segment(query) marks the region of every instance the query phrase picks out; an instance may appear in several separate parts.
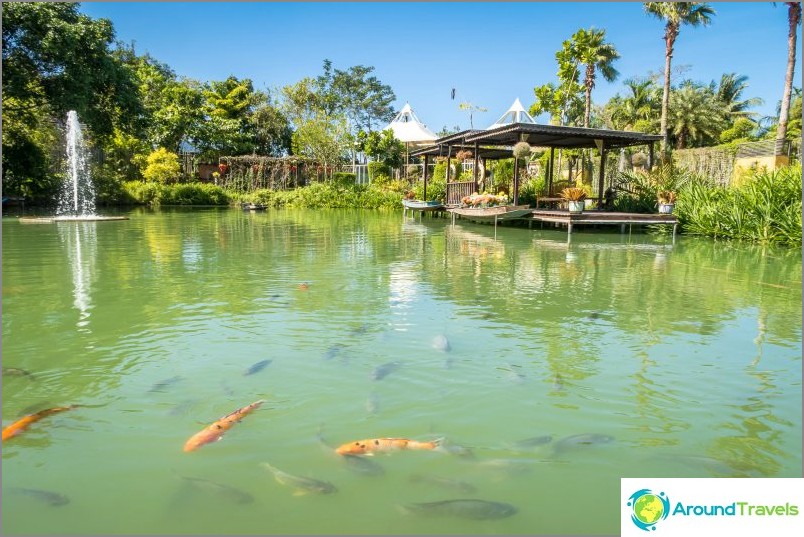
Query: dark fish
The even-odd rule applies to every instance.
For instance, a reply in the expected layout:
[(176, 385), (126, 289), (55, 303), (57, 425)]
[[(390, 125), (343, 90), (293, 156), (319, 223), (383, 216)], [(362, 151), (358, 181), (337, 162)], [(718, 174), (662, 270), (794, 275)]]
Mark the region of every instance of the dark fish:
[(252, 503), (255, 499), (251, 494), (231, 486), (200, 478), (192, 477), (182, 476), (183, 481), (196, 489), (221, 498), (233, 503), (242, 504)]
[(244, 376), (255, 374), (263, 369), (273, 361), (269, 359), (267, 359), (256, 363), (251, 366), (244, 372)]
[(589, 319), (596, 319), (600, 317), (600, 314), (597, 312), (591, 312), (588, 316)]
[(476, 520), (497, 519), (508, 517), (513, 515), (517, 512), (517, 508), (511, 504), (474, 499), (457, 499), (434, 502), (409, 504), (402, 507), (403, 512), (431, 516), (452, 516)]
[(341, 351), (345, 346), (341, 344), (335, 344), (328, 348), (323, 357), (324, 360), (330, 360), (336, 357)]
[(433, 339), (432, 343), (432, 347), (438, 351), (447, 352), (451, 350), (451, 347), (449, 341), (445, 335), (438, 335)]
[(385, 472), (384, 468), (376, 462), (366, 457), (354, 455), (341, 455), (340, 457), (344, 462), (349, 470), (359, 474), (373, 476), (383, 475)]
[(421, 483), (447, 489), (452, 490), (466, 494), (472, 494), (476, 492), (476, 487), (470, 483), (442, 476), (415, 474), (410, 476), (410, 481), (413, 483)]
[(153, 385), (149, 392), (161, 392), (166, 388), (173, 385), (182, 380), (182, 376), (174, 376), (159, 382)]
[(21, 487), (10, 487), (9, 490), (16, 493), (27, 495), (41, 502), (47, 503), (52, 506), (61, 506), (70, 503), (70, 498), (64, 495), (55, 492), (37, 489), (33, 489)]
[(614, 440), (614, 437), (604, 434), (589, 433), (570, 436), (557, 441), (555, 445), (555, 451), (558, 452), (592, 445), (609, 443)]
[(521, 384), (526, 378), (525, 374), (520, 370), (522, 367), (510, 364), (507, 368), (498, 368), (506, 372), (506, 376), (513, 382), (517, 384)]
[(281, 484), (287, 485), (295, 489), (294, 495), (300, 495), (310, 493), (328, 494), (339, 491), (335, 486), (330, 483), (316, 479), (293, 475), (283, 471), (267, 463), (261, 463), (261, 466), (272, 472), (277, 482)]
[(10, 367), (2, 367), (2, 375), (12, 377), (27, 377), (32, 380), (35, 378), (33, 374), (26, 370), (20, 368)]
[(372, 371), (371, 376), (371, 380), (380, 380), (386, 376), (400, 367), (400, 363), (394, 361), (378, 366)]
[(551, 435), (543, 435), (534, 437), (515, 442), (513, 445), (515, 448), (521, 449), (525, 449), (534, 447), (550, 443), (553, 439)]
[(370, 327), (367, 323), (364, 323), (359, 326), (355, 328), (351, 329), (349, 333), (353, 335), (360, 335), (364, 334), (368, 331)]
[(33, 414), (43, 409), (53, 407), (53, 405), (49, 402), (43, 402), (34, 404), (28, 406), (19, 413), (20, 416), (28, 415)]

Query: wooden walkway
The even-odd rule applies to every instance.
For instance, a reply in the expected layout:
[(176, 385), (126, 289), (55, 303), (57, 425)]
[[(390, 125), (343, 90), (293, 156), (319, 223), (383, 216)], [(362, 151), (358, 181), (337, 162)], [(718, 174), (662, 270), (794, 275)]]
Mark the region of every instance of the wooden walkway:
[(598, 211), (592, 210), (577, 214), (571, 214), (566, 210), (543, 210), (537, 209), (532, 211), (532, 218), (528, 225), (532, 228), (533, 222), (546, 222), (568, 226), (568, 234), (572, 233), (573, 225), (582, 224), (613, 225), (620, 225), (623, 233), (626, 225), (637, 225), (660, 224), (673, 225), (673, 240), (675, 237), (678, 221), (677, 217), (672, 214), (648, 214)]

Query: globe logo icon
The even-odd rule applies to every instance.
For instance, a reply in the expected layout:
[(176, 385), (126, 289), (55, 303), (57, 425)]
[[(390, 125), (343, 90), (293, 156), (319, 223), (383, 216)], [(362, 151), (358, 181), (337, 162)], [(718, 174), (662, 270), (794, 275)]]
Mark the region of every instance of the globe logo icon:
[(668, 498), (663, 491), (657, 494), (648, 489), (641, 489), (630, 496), (627, 506), (631, 507), (631, 517), (632, 521), (636, 526), (645, 531), (656, 530), (656, 523), (664, 519), (668, 516), (670, 508), (670, 503)]

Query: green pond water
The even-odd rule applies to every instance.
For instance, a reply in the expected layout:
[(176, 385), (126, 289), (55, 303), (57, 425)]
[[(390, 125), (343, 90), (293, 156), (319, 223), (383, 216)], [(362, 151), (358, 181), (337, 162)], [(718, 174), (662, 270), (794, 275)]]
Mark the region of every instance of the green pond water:
[[(403, 219), (400, 212), (167, 210), (136, 210), (120, 222), (26, 224), (8, 216), (2, 219), (2, 415), (4, 426), (38, 409), (75, 404), (77, 408), (44, 418), (2, 445), (2, 527), (6, 534), (619, 534), (621, 477), (800, 477), (802, 473), (802, 252), (690, 238), (587, 230), (575, 231), (569, 244), (564, 230), (504, 226), (494, 227), (442, 218)], [(341, 443), (378, 437), (443, 438), (440, 450), (399, 452), (369, 458), (377, 475), (357, 471), (332, 450)], [(511, 504), (517, 512), (504, 518), (474, 519), (459, 513), (409, 513), (401, 506), (455, 499), (475, 499)], [(185, 440), (220, 417), (261, 398), (267, 401), (214, 443), (183, 453)], [(337, 493), (297, 495), (260, 464), (267, 462), (284, 472), (331, 482)], [(272, 362), (248, 376), (247, 369), (266, 359)]]

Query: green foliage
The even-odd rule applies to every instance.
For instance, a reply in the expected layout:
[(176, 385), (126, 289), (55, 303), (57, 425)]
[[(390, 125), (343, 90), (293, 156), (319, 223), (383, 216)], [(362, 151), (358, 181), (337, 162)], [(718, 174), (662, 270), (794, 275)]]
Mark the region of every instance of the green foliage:
[(390, 167), (383, 162), (369, 162), (367, 166), (370, 182), (378, 181), (380, 176), (390, 177), (391, 171)]
[(342, 187), (349, 186), (355, 184), (356, 180), (356, 174), (347, 172), (335, 172), (332, 176), (332, 182), (337, 185)]
[(159, 148), (147, 156), (147, 164), (142, 174), (146, 181), (164, 183), (174, 182), (178, 179), (180, 171), (180, 166), (178, 156), (174, 153), (168, 151), (164, 148)]
[(614, 201), (614, 209), (621, 212), (656, 213), (658, 193), (664, 191), (674, 191), (681, 198), (685, 195), (684, 191), (687, 186), (701, 179), (684, 168), (676, 168), (669, 163), (655, 168), (649, 172), (637, 171), (628, 171), (618, 174), (614, 182), (618, 197)]
[(719, 137), (720, 144), (729, 143), (737, 141), (750, 141), (756, 128), (756, 123), (746, 118), (742, 117), (735, 120), (731, 127), (722, 131)]
[(351, 140), (348, 134), (345, 119), (341, 118), (328, 120), (321, 115), (305, 120), (297, 126), (297, 130), (292, 134), (292, 148), (295, 155), (307, 157), (315, 161), (331, 166), (341, 161), (351, 145)]
[(781, 243), (793, 246), (800, 246), (802, 241), (802, 170), (798, 165), (771, 171), (760, 171), (737, 188), (723, 188), (704, 181), (693, 181), (681, 192), (675, 209), (685, 233), (768, 243)]
[(519, 200), (520, 204), (525, 204), (534, 205), (537, 197), (544, 196), (547, 190), (546, 179), (542, 176), (537, 177), (531, 177), (525, 180), (524, 183), (520, 186), (519, 195)]
[(360, 149), (362, 151), (388, 166), (394, 168), (401, 166), (405, 149), (404, 144), (395, 138), (392, 130), (388, 129), (380, 132), (372, 131), (363, 136), (358, 137), (362, 142)]
[(158, 182), (136, 181), (130, 181), (123, 184), (124, 193), (120, 201), (140, 204), (155, 205), (228, 205), (231, 201), (231, 196), (219, 186), (206, 183), (163, 184)]
[(400, 193), (370, 185), (354, 185), (342, 186), (332, 183), (315, 183), (305, 187), (284, 191), (278, 191), (265, 189), (256, 191), (242, 199), (254, 202), (261, 203), (276, 208), (287, 207), (310, 208), (350, 208), (373, 209), (397, 209), (401, 207), (400, 200)]
[(424, 194), (424, 183), (422, 179), (415, 182), (412, 188), (416, 199), (427, 201), (439, 201), (443, 203), (446, 199), (446, 183), (443, 174), (440, 179), (436, 178), (428, 178), (427, 187), (427, 195), (426, 200)]

